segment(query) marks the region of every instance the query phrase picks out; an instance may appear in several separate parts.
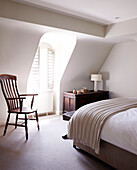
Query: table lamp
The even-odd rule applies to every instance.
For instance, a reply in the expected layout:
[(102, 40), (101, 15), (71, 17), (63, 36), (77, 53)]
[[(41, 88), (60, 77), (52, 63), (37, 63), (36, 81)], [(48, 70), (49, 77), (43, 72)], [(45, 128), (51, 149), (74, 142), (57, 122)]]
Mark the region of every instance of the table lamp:
[(100, 74), (91, 74), (91, 81), (94, 81), (94, 91), (98, 91), (97, 88), (97, 81), (101, 81), (102, 79), (102, 75)]

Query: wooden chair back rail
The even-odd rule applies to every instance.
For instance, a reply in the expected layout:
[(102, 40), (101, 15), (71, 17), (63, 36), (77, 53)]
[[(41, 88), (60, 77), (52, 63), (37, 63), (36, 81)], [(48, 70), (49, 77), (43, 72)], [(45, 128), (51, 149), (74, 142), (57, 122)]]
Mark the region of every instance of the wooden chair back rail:
[(9, 112), (10, 110), (15, 109), (19, 107), (20, 107), (20, 103), (19, 99), (8, 100), (8, 98), (19, 98), (19, 94), (17, 89), (16, 78), (12, 79), (5, 79), (1, 80), (2, 84), (2, 90), (6, 100), (8, 107)]

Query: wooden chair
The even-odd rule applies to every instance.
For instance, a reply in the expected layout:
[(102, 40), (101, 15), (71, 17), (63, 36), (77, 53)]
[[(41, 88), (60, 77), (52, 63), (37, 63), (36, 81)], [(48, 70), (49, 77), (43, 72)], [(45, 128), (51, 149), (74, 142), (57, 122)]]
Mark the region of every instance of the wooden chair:
[[(26, 136), (26, 140), (28, 140), (28, 129), (27, 122), (29, 118), (28, 119), (28, 114), (35, 113), (36, 118), (30, 119), (31, 120), (36, 120), (37, 122), (37, 126), (39, 131), (39, 125), (38, 118), (37, 109), (33, 109), (34, 96), (38, 94), (19, 94), (17, 86), (17, 77), (12, 75), (5, 74), (1, 74), (3, 75), (0, 75), (0, 80), (2, 91), (6, 101), (8, 109), (8, 114), (7, 121), (5, 127), (4, 134), (2, 135), (5, 135), (7, 130), (8, 125), (14, 125), (16, 129), (17, 127), (18, 126), (25, 127)], [(24, 96), (32, 96), (31, 106), (29, 107), (23, 107), (23, 100), (27, 98)], [(9, 121), (11, 113), (16, 114), (16, 118), (15, 123), (9, 123)], [(18, 123), (18, 119), (25, 120), (26, 121), (20, 124)], [(19, 115), (25, 115), (24, 119), (23, 117), (21, 118), (19, 118)]]

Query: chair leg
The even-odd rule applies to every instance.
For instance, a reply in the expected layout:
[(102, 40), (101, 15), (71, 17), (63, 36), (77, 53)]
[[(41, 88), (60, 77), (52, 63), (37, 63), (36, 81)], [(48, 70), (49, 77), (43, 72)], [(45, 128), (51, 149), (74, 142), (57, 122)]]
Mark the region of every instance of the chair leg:
[(5, 135), (7, 130), (8, 124), (10, 118), (10, 114), (9, 112), (7, 119), (4, 132), (3, 135), (4, 137)]
[(40, 130), (39, 125), (39, 123), (37, 111), (35, 112), (37, 124), (38, 130)]
[(27, 120), (27, 114), (25, 114), (25, 128), (26, 136), (26, 140), (28, 140), (28, 133)]
[(18, 114), (16, 114), (16, 119), (15, 126), (15, 130), (17, 128), (17, 124), (18, 118)]

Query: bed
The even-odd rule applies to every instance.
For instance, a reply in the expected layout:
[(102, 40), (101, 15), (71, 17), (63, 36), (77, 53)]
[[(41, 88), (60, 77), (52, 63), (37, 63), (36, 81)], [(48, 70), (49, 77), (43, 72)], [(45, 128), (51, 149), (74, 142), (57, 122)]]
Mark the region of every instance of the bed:
[(104, 100), (86, 105), (78, 109), (74, 114), (70, 120), (68, 126), (68, 135), (67, 133), (68, 138), (73, 140), (73, 146), (82, 149), (117, 169), (137, 169), (137, 98), (119, 98)]

